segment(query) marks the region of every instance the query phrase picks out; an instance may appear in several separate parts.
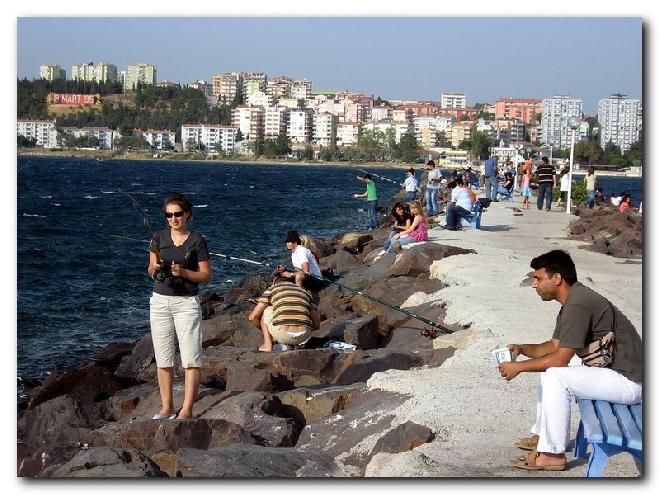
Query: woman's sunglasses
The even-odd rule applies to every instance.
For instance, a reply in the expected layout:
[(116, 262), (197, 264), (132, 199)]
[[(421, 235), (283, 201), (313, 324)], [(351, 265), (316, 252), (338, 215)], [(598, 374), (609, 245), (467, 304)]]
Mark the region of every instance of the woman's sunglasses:
[(178, 218), (183, 216), (184, 215), (184, 211), (178, 211), (174, 212), (165, 212), (165, 217), (169, 219), (173, 217), (177, 217)]

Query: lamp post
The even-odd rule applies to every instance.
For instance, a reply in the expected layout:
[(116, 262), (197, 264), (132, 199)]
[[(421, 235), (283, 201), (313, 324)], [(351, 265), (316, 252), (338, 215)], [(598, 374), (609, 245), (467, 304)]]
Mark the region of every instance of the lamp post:
[(575, 115), (568, 118), (568, 125), (572, 131), (571, 138), (571, 143), (569, 164), (569, 168), (568, 177), (569, 175), (568, 186), (567, 198), (566, 213), (570, 214), (570, 210), (572, 201), (571, 195), (572, 181), (572, 171), (574, 156), (574, 151), (575, 137), (576, 131), (580, 125), (580, 118)]

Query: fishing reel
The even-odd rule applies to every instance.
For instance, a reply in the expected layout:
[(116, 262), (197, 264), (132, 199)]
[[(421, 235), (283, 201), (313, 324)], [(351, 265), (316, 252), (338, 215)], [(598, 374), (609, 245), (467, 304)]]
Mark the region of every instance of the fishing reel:
[(164, 282), (166, 279), (171, 277), (171, 267), (168, 263), (164, 263), (160, 266), (156, 267), (153, 274), (153, 279), (160, 283)]

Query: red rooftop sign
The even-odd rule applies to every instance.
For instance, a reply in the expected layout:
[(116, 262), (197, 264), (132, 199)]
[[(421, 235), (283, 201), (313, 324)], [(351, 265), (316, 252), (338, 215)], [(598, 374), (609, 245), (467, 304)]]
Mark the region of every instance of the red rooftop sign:
[(76, 94), (54, 93), (50, 93), (48, 98), (50, 104), (56, 104), (76, 106), (95, 105), (100, 103), (100, 94)]

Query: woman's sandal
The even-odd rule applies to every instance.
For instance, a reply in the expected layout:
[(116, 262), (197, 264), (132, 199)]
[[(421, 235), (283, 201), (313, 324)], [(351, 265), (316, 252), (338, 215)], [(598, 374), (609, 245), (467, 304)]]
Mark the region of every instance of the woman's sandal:
[(532, 471), (561, 471), (565, 470), (565, 463), (561, 465), (556, 465), (540, 466), (536, 464), (536, 460), (540, 454), (536, 451), (532, 451), (512, 461), (512, 465), (517, 468)]
[(534, 435), (530, 437), (521, 438), (515, 441), (514, 444), (518, 448), (531, 451), (536, 449), (538, 443), (539, 435)]

